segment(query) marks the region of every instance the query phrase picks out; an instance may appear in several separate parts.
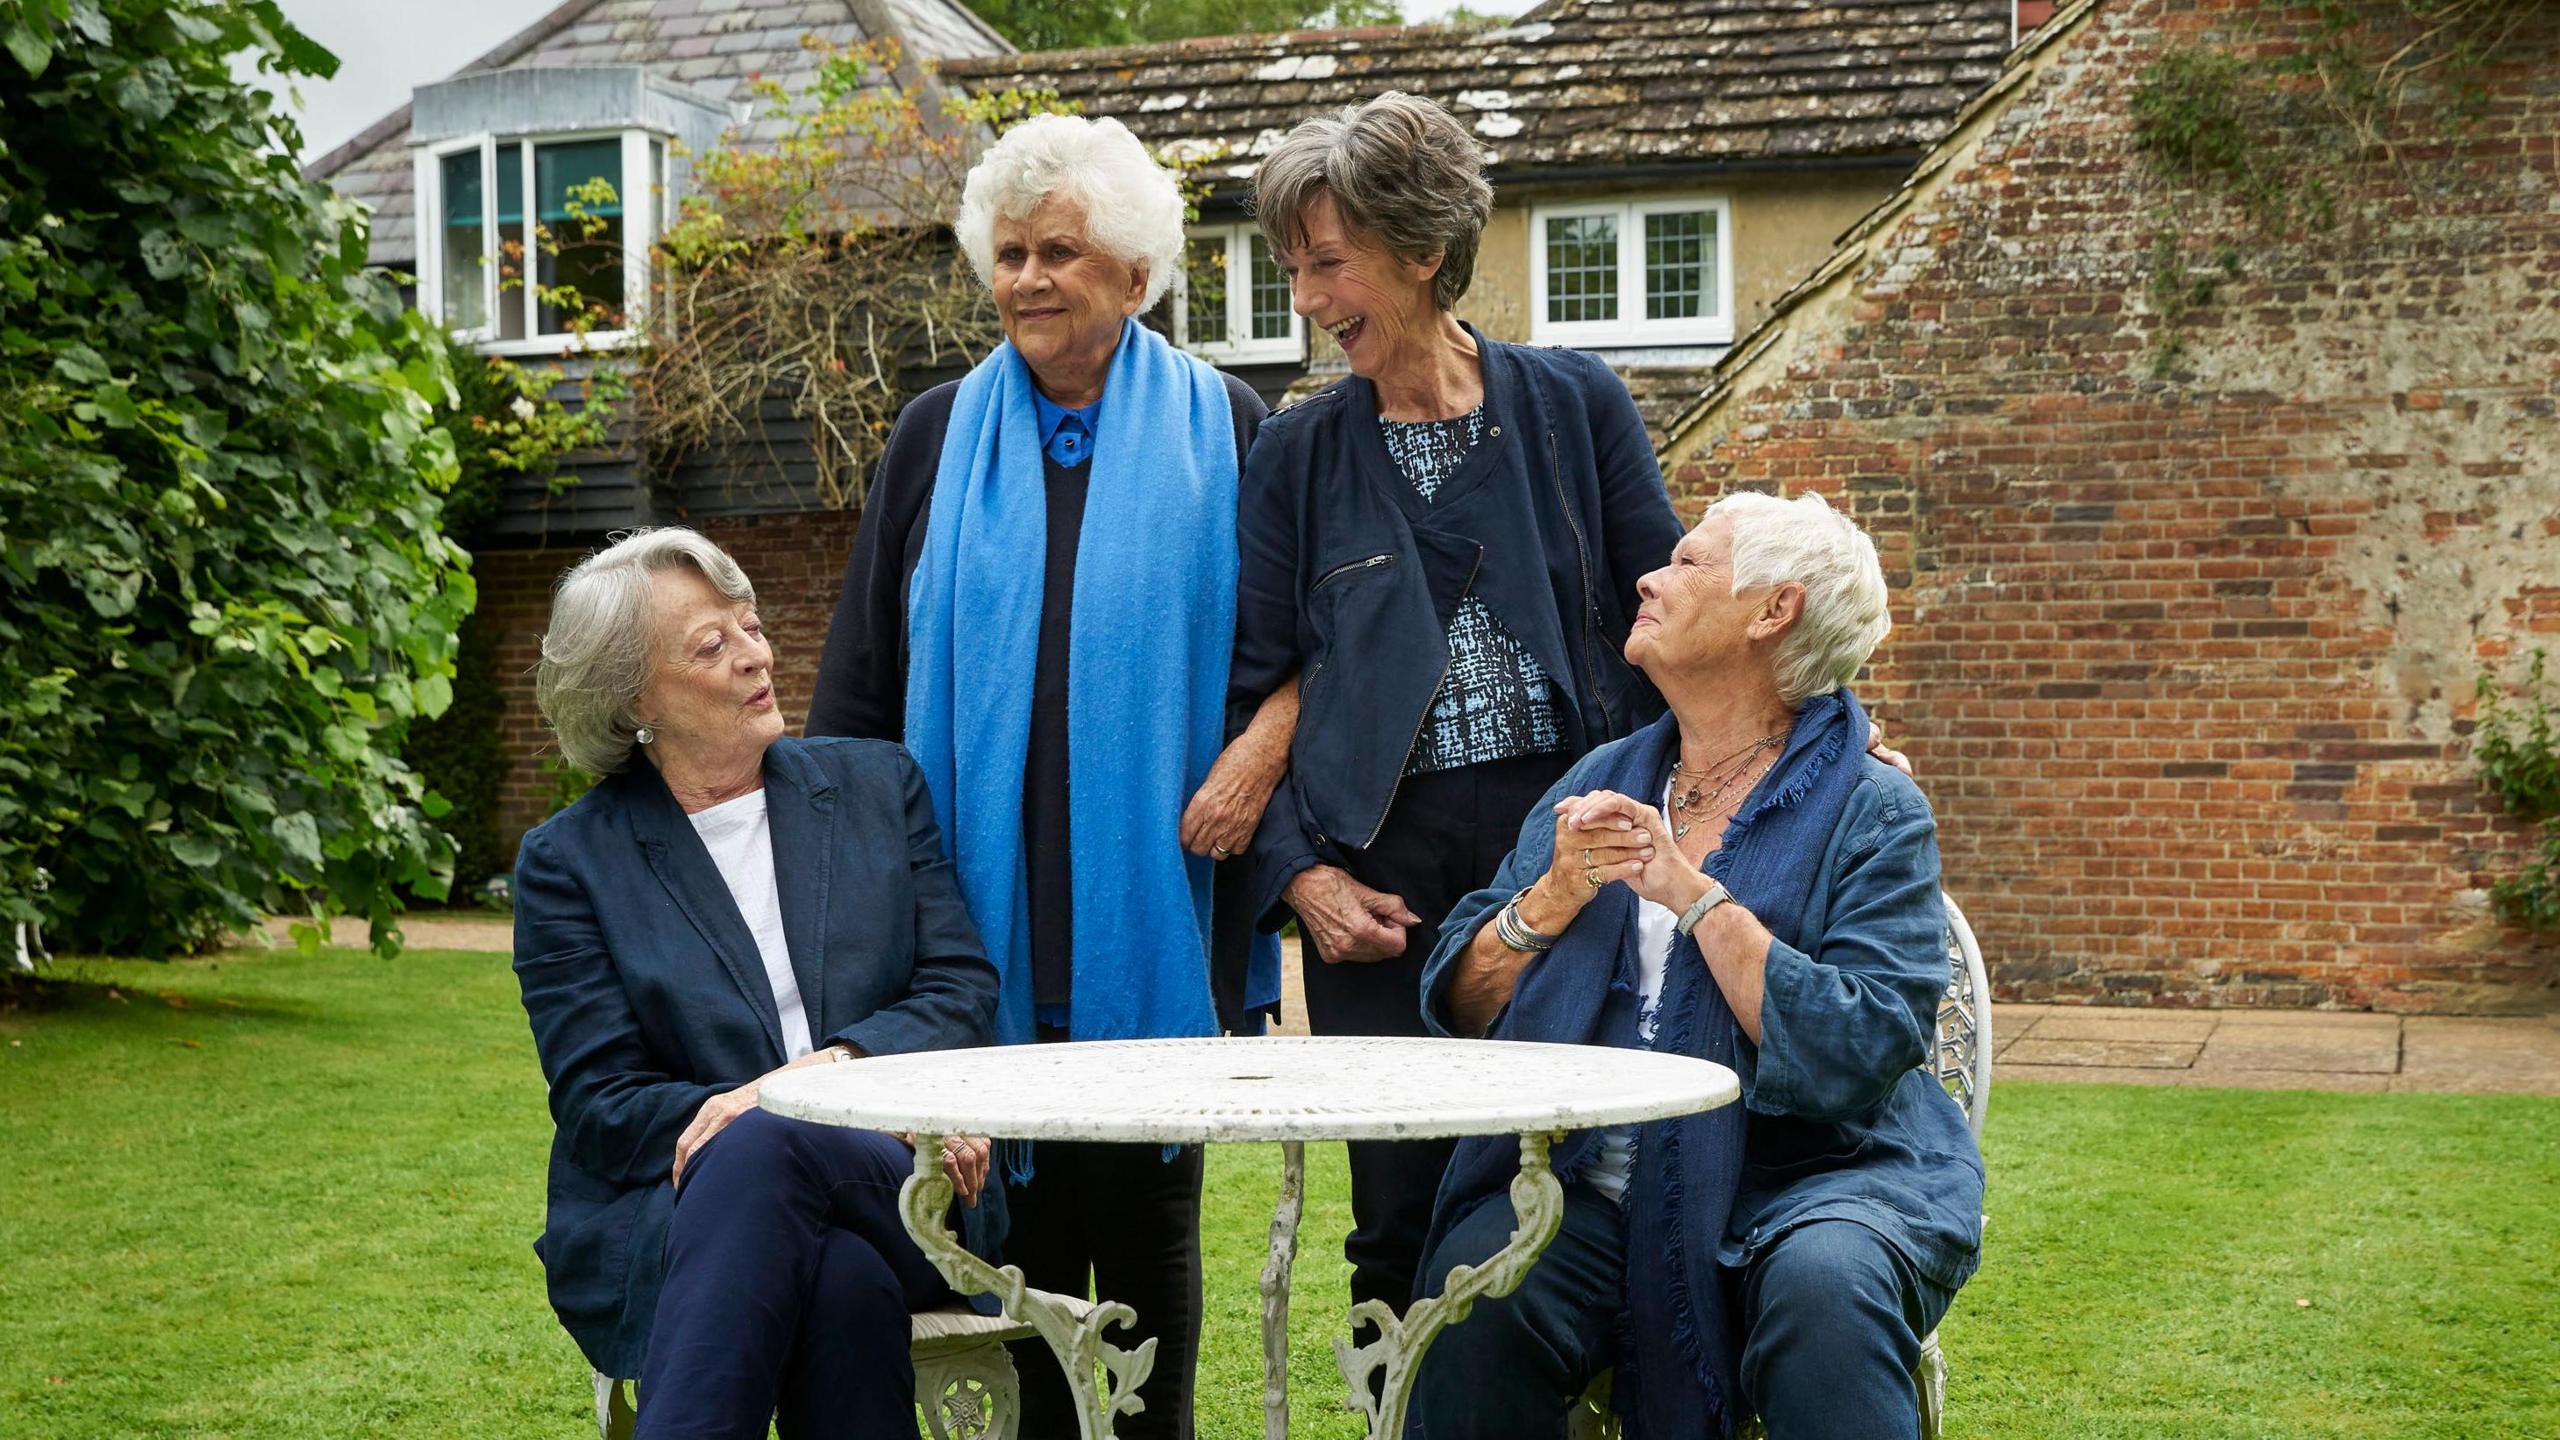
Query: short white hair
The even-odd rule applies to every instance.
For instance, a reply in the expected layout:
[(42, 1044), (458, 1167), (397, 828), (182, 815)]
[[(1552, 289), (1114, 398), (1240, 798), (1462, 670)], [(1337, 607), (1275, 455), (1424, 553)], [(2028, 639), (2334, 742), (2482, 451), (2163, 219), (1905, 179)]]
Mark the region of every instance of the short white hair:
[(630, 764), (638, 723), (633, 711), (650, 675), (654, 654), (653, 575), (678, 568), (694, 568), (728, 601), (754, 605), (754, 588), (734, 559), (699, 533), (679, 526), (633, 530), (566, 571), (555, 591), (549, 626), (542, 637), (536, 687), (537, 704), (568, 763), (597, 774), (616, 773)]
[(1173, 281), (1185, 247), (1184, 204), (1175, 179), (1118, 120), (1045, 113), (1028, 119), (1006, 132), (970, 170), (953, 228), (981, 281), (993, 286), (994, 228), (998, 219), (1023, 220), (1050, 198), (1067, 198), (1082, 206), (1089, 241), (1147, 276), (1142, 310), (1152, 309)]
[(1891, 629), (1887, 589), (1877, 549), (1862, 529), (1818, 494), (1806, 493), (1790, 501), (1747, 490), (1727, 495), (1710, 506), (1704, 518), (1724, 515), (1731, 521), (1733, 594), (1795, 582), (1804, 588), (1802, 610), (1773, 656), (1780, 699), (1792, 707), (1811, 697), (1831, 693), (1854, 676)]

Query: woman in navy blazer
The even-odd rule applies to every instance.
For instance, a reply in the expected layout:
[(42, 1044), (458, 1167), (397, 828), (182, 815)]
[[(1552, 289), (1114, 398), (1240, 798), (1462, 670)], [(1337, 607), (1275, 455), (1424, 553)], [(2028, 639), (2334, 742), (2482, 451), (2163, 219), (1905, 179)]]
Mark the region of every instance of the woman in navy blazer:
[[(730, 557), (692, 531), (643, 530), (573, 568), (556, 595), (537, 686), (542, 709), (568, 759), (606, 776), (585, 798), (525, 836), (517, 867), (515, 962), (556, 1120), (541, 1255), (556, 1312), (596, 1369), (639, 1380), (640, 1436), (798, 1436), (912, 1433), (908, 1316), (951, 1295), (899, 1223), (895, 1197), (914, 1162), (894, 1136), (786, 1121), (755, 1108), (760, 1079), (785, 1068), (988, 1043), (998, 981), (957, 891), (918, 767), (890, 743), (785, 738), (752, 588)], [(945, 1151), (973, 1249), (1000, 1241), (1000, 1190), (981, 1205), (986, 1142), (967, 1140)]]

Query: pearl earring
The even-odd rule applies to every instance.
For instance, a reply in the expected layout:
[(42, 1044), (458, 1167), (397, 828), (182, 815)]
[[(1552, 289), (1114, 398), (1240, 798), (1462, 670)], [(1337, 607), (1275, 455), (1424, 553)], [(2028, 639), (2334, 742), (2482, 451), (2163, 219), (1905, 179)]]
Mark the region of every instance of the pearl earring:
[(644, 746), (652, 744), (656, 737), (654, 729), (647, 726), (643, 726), (636, 729), (634, 737), (637, 743)]

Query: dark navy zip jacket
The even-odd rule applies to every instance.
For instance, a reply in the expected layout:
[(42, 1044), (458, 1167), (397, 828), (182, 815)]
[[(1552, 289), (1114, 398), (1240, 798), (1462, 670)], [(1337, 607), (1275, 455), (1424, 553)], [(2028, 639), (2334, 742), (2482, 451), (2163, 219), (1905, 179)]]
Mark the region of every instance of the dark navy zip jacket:
[(1620, 655), (1637, 604), (1636, 578), (1665, 563), (1681, 534), (1643, 424), (1624, 386), (1600, 360), (1582, 352), (1494, 343), (1469, 326), (1480, 349), (1487, 426), (1476, 449), (1426, 503), (1386, 453), (1373, 383), (1356, 375), (1265, 421), (1241, 477), (1239, 598), (1231, 696), (1241, 714), (1295, 672), (1303, 678), (1289, 773), (1267, 809), (1252, 852), (1259, 913), (1274, 925), (1280, 892), (1301, 869), (1373, 842), (1392, 803), (1409, 752), (1448, 667), (1447, 623), (1461, 597), (1473, 590), (1555, 681), (1560, 725), (1575, 755), (1631, 732), (1661, 713), (1658, 694)]

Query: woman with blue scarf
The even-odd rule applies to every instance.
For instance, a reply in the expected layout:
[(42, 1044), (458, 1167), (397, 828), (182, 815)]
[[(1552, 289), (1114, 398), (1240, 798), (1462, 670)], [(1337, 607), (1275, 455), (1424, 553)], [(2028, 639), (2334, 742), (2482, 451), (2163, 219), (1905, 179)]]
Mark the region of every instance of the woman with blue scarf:
[[(1649, 1048), (1719, 1062), (1742, 1077), (1744, 1104), (1678, 1120), (1573, 1134), (1552, 1152), (1567, 1204), (1561, 1232), (1518, 1290), (1444, 1333), (1427, 1358), (1415, 1398), (1415, 1434), (1434, 1440), (1558, 1440), (1573, 1402), (1604, 1369), (1630, 1440), (1724, 1436), (1755, 1413), (1773, 1440), (1917, 1436), (1919, 1348), (1976, 1265), (1984, 1169), (1961, 1111), (1921, 1065), (1946, 979), (1934, 820), (1911, 780), (1863, 750), (1869, 722), (1844, 686), (1888, 630), (1885, 583), (1872, 541), (1822, 501), (1737, 494), (1716, 502), (1661, 567), (1644, 576), (1625, 654), (1662, 692), (1668, 715), (1580, 760), (1532, 810), (1498, 875), (1456, 907), (1424, 972), (1422, 1001), (1431, 1027), (1449, 1035)], [(1508, 1240), (1514, 1149), (1507, 1140), (1462, 1142), (1439, 1190), (1419, 1293), (1437, 1293), (1454, 1265), (1479, 1263)]]
[[(1008, 340), (962, 380), (920, 394), (900, 415), (875, 476), (822, 663), (808, 731), (902, 740), (922, 771), (967, 904), (1001, 980), (994, 1028), (1001, 1043), (1200, 1036), (1250, 1028), (1279, 995), (1277, 944), (1254, 942), (1249, 907), (1212, 901), (1242, 890), (1241, 866), (1217, 863), (1244, 849), (1284, 768), (1296, 689), (1283, 688), (1228, 743), (1239, 467), (1266, 412), (1256, 394), (1136, 323), (1168, 289), (1186, 245), (1177, 183), (1117, 121), (1042, 115), (1006, 132), (969, 175), (954, 230), (992, 292)], [(1201, 1304), (1198, 1223), (1203, 1171), (1199, 1149), (1045, 1142), (1001, 1152), (1012, 1226), (1004, 1252), (1035, 1288), (1128, 1303), (1158, 1348), (1142, 1411), (1119, 1426), (1130, 1440), (1188, 1440)], [(1073, 1435), (1075, 1416), (1055, 1361), (1035, 1342), (1022, 1357), (1024, 1435)]]

